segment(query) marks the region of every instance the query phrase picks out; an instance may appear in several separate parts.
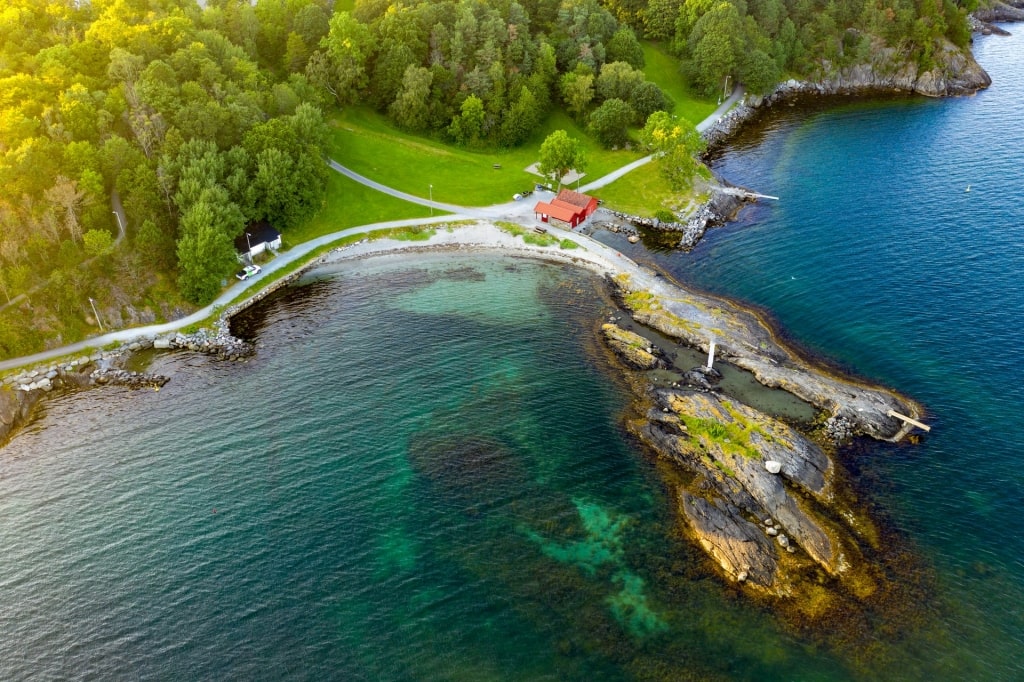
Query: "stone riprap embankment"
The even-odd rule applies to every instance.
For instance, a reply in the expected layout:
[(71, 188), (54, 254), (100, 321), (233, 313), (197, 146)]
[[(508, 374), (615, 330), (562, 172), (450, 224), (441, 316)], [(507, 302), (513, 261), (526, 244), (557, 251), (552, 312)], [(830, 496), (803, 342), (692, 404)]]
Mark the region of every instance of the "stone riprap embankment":
[[(752, 200), (751, 195), (745, 196), (739, 193), (721, 192), (715, 187), (709, 187), (710, 197), (689, 214), (685, 221), (662, 221), (657, 218), (646, 217), (609, 210), (608, 213), (634, 226), (679, 233), (678, 248), (688, 251), (696, 246), (708, 229), (722, 225), (734, 219), (741, 208)], [(718, 180), (723, 187), (732, 187), (726, 181)], [(627, 229), (613, 230), (636, 234)]]
[(141, 337), (112, 350), (99, 351), (6, 376), (0, 383), (0, 443), (4, 443), (18, 428), (28, 422), (34, 408), (43, 396), (54, 391), (76, 390), (98, 386), (119, 386), (137, 389), (162, 387), (170, 378), (162, 375), (127, 370), (123, 367), (133, 353), (149, 349), (185, 349), (212, 355), (225, 360), (240, 360), (253, 354), (255, 350), (252, 344), (233, 337), (228, 331), (224, 320), (212, 333), (204, 329), (192, 334), (175, 334), (171, 336)]

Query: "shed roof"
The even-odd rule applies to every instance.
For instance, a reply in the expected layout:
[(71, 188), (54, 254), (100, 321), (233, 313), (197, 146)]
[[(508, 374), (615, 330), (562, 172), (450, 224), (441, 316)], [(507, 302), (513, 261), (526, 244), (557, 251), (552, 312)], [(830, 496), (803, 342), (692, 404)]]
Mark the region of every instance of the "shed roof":
[(541, 201), (536, 204), (534, 212), (544, 214), (567, 223), (572, 223), (580, 212), (577, 208), (563, 204), (555, 203), (548, 203)]
[(585, 208), (593, 201), (597, 201), (594, 197), (565, 188), (562, 188), (554, 200), (559, 201), (581, 208)]
[[(234, 240), (234, 244), (237, 250), (242, 253), (247, 253), (250, 249), (250, 245), (255, 246), (259, 244), (272, 242), (281, 236), (280, 232), (275, 229), (266, 221), (253, 222), (246, 226), (245, 230)], [(247, 240), (246, 234), (249, 235)]]

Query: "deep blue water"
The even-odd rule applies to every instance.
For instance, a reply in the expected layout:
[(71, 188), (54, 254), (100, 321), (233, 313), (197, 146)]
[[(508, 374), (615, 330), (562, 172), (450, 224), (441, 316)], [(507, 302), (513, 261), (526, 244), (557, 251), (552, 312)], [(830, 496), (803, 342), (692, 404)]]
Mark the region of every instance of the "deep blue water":
[(936, 617), (948, 625), (952, 642), (934, 656), (948, 659), (950, 680), (958, 666), (971, 658), (974, 679), (1024, 679), (1024, 472), (1021, 447), (1024, 430), (1024, 362), (1020, 326), (1024, 318), (1024, 138), (1024, 29), (1010, 24), (1015, 36), (980, 38), (975, 54), (994, 79), (993, 87), (973, 97), (948, 100), (914, 99), (786, 109), (772, 114), (729, 147), (715, 163), (715, 171), (731, 181), (781, 199), (745, 209), (739, 222), (711, 232), (692, 254), (633, 252), (637, 258), (648, 258), (684, 281), (767, 309), (785, 334), (806, 348), (862, 375), (896, 388), (924, 404), (933, 430), (920, 446), (908, 448), (873, 447), (850, 463), (935, 569), (939, 579)]
[(848, 461), (868, 501), (890, 520), (898, 542), (928, 570), (933, 591), (921, 599), (930, 625), (917, 634), (880, 622), (857, 652), (829, 640), (829, 632), (796, 633), (713, 578), (701, 556), (678, 538), (661, 472), (628, 442), (618, 427), (630, 395), (609, 376), (592, 336), (608, 307), (599, 280), (588, 274), (530, 262), (447, 254), (349, 264), (261, 305), (242, 321), (261, 349), (252, 363), (220, 363), (183, 353), (160, 357), (153, 368), (173, 376), (160, 392), (112, 389), (55, 399), (38, 422), (0, 452), (0, 679), (676, 680), (1019, 679), (1023, 676), (1024, 477), (1019, 467), (1024, 377), (1015, 324), (1022, 319), (1024, 132), (1018, 124), (1024, 95), (1024, 39), (983, 39), (976, 52), (997, 83), (974, 99), (912, 100), (796, 110), (766, 123), (717, 162), (720, 174), (782, 200), (746, 211), (739, 223), (712, 232), (693, 254), (644, 254), (677, 277), (767, 308), (790, 337), (812, 351), (912, 396), (926, 407), (933, 430), (919, 446), (869, 446)]

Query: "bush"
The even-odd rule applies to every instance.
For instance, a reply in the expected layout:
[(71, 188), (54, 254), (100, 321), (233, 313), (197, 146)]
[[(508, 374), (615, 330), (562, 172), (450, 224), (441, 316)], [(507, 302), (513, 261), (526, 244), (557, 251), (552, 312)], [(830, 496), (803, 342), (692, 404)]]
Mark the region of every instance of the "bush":
[(672, 212), (666, 209), (660, 209), (654, 212), (654, 217), (661, 222), (669, 223), (676, 222), (677, 216)]

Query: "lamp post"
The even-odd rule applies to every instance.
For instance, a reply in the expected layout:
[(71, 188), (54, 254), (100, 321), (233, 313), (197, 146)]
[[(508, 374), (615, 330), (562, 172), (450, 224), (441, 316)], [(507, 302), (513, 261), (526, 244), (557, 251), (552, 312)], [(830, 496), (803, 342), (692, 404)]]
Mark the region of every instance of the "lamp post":
[(117, 211), (112, 211), (112, 212), (115, 216), (117, 220), (119, 228), (122, 234), (126, 233), (125, 232), (124, 226), (121, 220), (121, 218)]
[(94, 313), (95, 318), (99, 327), (101, 331), (105, 331), (104, 330), (103, 326), (97, 311), (95, 305), (93, 298), (89, 297), (90, 304)]
[(430, 184), (429, 187), (429, 197), (431, 204), (430, 208), (430, 212), (431, 218), (433, 215), (432, 194), (432, 184)]
[(247, 256), (251, 265), (252, 259), (251, 248), (252, 250), (250, 239), (250, 234), (246, 230), (245, 234), (247, 241), (247, 245), (248, 249)]

